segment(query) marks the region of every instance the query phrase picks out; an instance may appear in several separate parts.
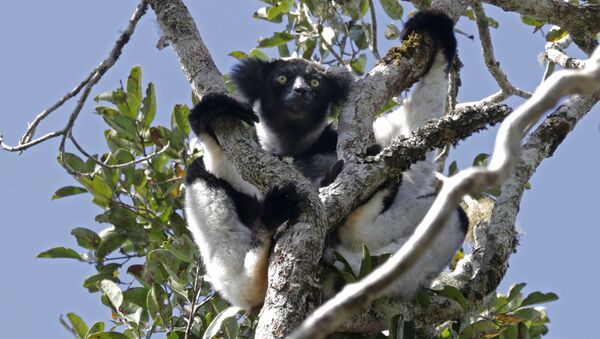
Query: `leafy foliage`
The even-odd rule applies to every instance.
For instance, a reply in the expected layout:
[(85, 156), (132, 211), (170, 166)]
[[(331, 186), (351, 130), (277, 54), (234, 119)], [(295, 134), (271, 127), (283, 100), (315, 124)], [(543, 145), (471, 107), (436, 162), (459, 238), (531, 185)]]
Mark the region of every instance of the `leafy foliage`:
[[(108, 151), (87, 161), (72, 153), (65, 154), (66, 164), (77, 173), (76, 179), (82, 186), (67, 186), (57, 190), (52, 199), (87, 193), (102, 210), (95, 220), (108, 226), (98, 233), (88, 228), (78, 227), (70, 231), (83, 251), (62, 247), (54, 248), (39, 254), (39, 258), (68, 258), (92, 264), (96, 272), (83, 280), (83, 287), (94, 293), (101, 293), (101, 302), (110, 309), (112, 324), (97, 322), (90, 327), (74, 313), (69, 313), (61, 323), (78, 338), (137, 338), (163, 332), (170, 338), (183, 338), (191, 318), (193, 323), (188, 330), (196, 337), (200, 337), (217, 315), (228, 306), (212, 292), (209, 285), (203, 283), (198, 251), (186, 226), (183, 213), (182, 191), (183, 177), (188, 164), (200, 154), (190, 146), (187, 106), (178, 105), (173, 108), (169, 127), (152, 124), (157, 111), (154, 87), (151, 82), (143, 92), (140, 66), (132, 68), (125, 88), (97, 95), (96, 102), (107, 102), (111, 106), (97, 106), (96, 111), (110, 127), (104, 131)], [(250, 321), (243, 322), (233, 320), (223, 322), (223, 327), (212, 326), (215, 334), (223, 328), (224, 336), (233, 338), (249, 331)], [(99, 164), (114, 165), (134, 162), (141, 158), (146, 160), (121, 168), (110, 168)], [(189, 316), (192, 306), (195, 317)]]

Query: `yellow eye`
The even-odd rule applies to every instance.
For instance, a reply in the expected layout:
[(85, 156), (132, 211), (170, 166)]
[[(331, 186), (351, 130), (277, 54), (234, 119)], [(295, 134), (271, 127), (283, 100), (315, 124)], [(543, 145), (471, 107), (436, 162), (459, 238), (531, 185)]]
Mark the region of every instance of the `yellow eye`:
[(311, 87), (315, 88), (319, 86), (320, 85), (320, 81), (317, 79), (312, 79), (310, 82)]
[(287, 83), (288, 79), (287, 76), (283, 75), (279, 75), (277, 78), (277, 80), (279, 84), (283, 84)]

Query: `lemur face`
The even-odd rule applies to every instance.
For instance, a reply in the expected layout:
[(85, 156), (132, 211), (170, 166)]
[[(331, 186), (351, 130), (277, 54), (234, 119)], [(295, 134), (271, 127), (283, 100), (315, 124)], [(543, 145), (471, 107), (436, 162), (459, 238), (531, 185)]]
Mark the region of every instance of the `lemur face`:
[(338, 103), (346, 97), (351, 79), (350, 74), (344, 71), (332, 72), (323, 68), (320, 64), (302, 59), (278, 59), (270, 61), (263, 61), (255, 59), (247, 59), (233, 69), (232, 78), (242, 93), (252, 103), (259, 102), (258, 112), (261, 120), (269, 124), (292, 124), (298, 127), (315, 125), (325, 121), (331, 105)]
[(323, 67), (315, 63), (300, 59), (276, 60), (269, 64), (265, 73), (265, 82), (259, 98), (261, 114), (267, 122), (271, 121), (279, 123), (289, 122), (302, 125), (308, 125), (317, 124), (325, 120), (330, 107), (334, 100), (336, 92), (339, 87), (335, 79), (329, 76)]

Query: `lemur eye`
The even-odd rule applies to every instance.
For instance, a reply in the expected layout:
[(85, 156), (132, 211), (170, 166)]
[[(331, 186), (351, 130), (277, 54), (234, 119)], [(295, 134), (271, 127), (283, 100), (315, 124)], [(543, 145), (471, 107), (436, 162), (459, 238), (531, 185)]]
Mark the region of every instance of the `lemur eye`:
[(310, 83), (311, 87), (315, 88), (319, 86), (320, 85), (320, 81), (317, 79), (311, 79)]
[(288, 77), (284, 75), (278, 75), (280, 76), (276, 76), (278, 77), (276, 78), (279, 84), (283, 84), (287, 83), (288, 79)]

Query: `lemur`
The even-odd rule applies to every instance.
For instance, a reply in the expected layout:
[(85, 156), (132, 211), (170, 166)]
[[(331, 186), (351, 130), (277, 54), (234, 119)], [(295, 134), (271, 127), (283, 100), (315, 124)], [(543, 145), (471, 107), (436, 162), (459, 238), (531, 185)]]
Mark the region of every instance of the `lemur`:
[[(349, 72), (333, 68), (326, 69), (317, 63), (301, 59), (273, 60), (245, 59), (232, 70), (231, 78), (246, 101), (242, 102), (223, 94), (206, 94), (190, 113), (189, 118), (193, 131), (203, 143), (203, 157), (190, 164), (186, 177), (185, 209), (189, 227), (199, 248), (212, 285), (231, 304), (249, 309), (262, 304), (266, 292), (268, 259), (273, 235), (281, 224), (298, 216), (306, 195), (298, 191), (293, 182), (263, 192), (243, 179), (231, 162), (227, 159), (210, 126), (216, 117), (230, 116), (255, 126), (261, 147), (277, 156), (290, 156), (301, 173), (320, 186), (329, 185), (341, 168), (336, 156), (337, 133), (333, 124), (326, 122), (331, 109), (345, 100), (353, 79)], [(427, 159), (414, 165), (402, 175), (402, 181), (382, 187), (364, 204), (351, 213), (337, 232), (340, 243), (334, 247), (354, 264), (360, 258), (363, 242), (374, 254), (395, 251), (412, 232), (432, 202), (430, 182), (433, 175), (432, 159), (430, 154)], [(416, 86), (415, 91), (400, 109), (377, 118), (373, 125), (377, 144), (385, 148), (394, 137), (408, 134), (428, 119), (440, 116), (444, 111), (447, 83), (448, 64), (454, 56), (456, 44), (452, 21), (440, 12), (427, 11), (418, 13), (407, 22), (402, 38), (406, 39), (413, 31), (427, 31), (435, 39), (436, 53), (425, 74)], [(436, 241), (437, 247), (417, 264), (426, 274), (412, 274), (415, 288), (423, 284), (428, 277), (441, 271), (464, 238), (464, 213), (460, 209), (452, 224)]]
[[(397, 252), (408, 239), (431, 206), (436, 195), (432, 186), (434, 177), (434, 151), (426, 154), (426, 159), (413, 164), (397, 181), (384, 184), (368, 201), (351, 212), (336, 232), (339, 243), (333, 246), (347, 261), (357, 274), (365, 245), (373, 256)], [(409, 137), (413, 131), (424, 125), (427, 120), (441, 117), (445, 112), (448, 87), (448, 74), (450, 65), (456, 54), (456, 39), (453, 32), (454, 22), (442, 11), (429, 10), (418, 12), (406, 22), (401, 38), (406, 39), (412, 32), (427, 31), (434, 40), (435, 53), (424, 74), (415, 86), (411, 95), (403, 101), (401, 106), (387, 114), (379, 115), (372, 125), (377, 148), (387, 147), (394, 138), (402, 136)], [(424, 287), (446, 267), (463, 242), (468, 228), (468, 217), (462, 208), (458, 207), (453, 215), (422, 257), (394, 283), (388, 292), (393, 295), (410, 299), (420, 287)]]

